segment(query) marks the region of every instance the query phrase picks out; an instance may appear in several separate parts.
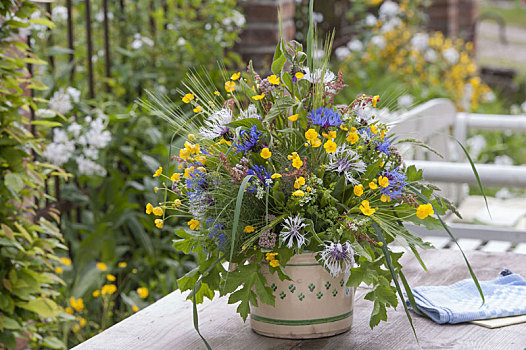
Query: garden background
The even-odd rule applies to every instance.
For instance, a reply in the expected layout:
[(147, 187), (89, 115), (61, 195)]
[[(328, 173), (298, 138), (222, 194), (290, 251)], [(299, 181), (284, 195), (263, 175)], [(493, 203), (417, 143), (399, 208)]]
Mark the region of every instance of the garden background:
[[(151, 176), (159, 166), (171, 167), (170, 158), (180, 142), (162, 120), (141, 109), (135, 101), (153, 89), (167, 94), (175, 105), (184, 107), (179, 89), (186, 73), (207, 71), (218, 86), (222, 84), (221, 68), (234, 72), (245, 70), (248, 56), (260, 67), (267, 63), (280, 34), (276, 7), (253, 1), (216, 0), (58, 1), (40, 3), (23, 0), (0, 1), (0, 110), (2, 114), (0, 138), (1, 209), (0, 248), (0, 343), (9, 348), (68, 348), (90, 337), (178, 288), (177, 278), (192, 275), (194, 256), (177, 253), (172, 245), (175, 229), (187, 223), (174, 221), (158, 229), (145, 210), (146, 203), (156, 203), (159, 179)], [(511, 59), (491, 56), (488, 42), (501, 39), (486, 19), (496, 18), (513, 27), (511, 34), (525, 29), (526, 7), (519, 1), (452, 1), (390, 0), (346, 1), (318, 1), (315, 10), (321, 38), (335, 29), (335, 46), (331, 59), (333, 71), (341, 70), (348, 86), (337, 102), (346, 103), (359, 94), (380, 93), (383, 118), (396, 119), (402, 112), (434, 97), (448, 97), (462, 110), (485, 113), (526, 114), (526, 70)], [(472, 156), (478, 163), (526, 164), (526, 153), (522, 136), (488, 132), (473, 134), (468, 142)], [(305, 36), (308, 1), (283, 1), (283, 36), (303, 42)], [(452, 30), (453, 15), (442, 27), (436, 15), (441, 9), (447, 12), (453, 4), (472, 3), (472, 25), (459, 24)], [(492, 190), (490, 194), (503, 198), (523, 195), (508, 189)]]

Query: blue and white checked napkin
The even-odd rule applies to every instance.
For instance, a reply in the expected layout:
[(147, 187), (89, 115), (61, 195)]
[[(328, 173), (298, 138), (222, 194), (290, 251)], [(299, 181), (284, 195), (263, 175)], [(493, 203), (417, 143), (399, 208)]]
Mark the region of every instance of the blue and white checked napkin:
[(520, 315), (526, 315), (526, 281), (520, 275), (504, 270), (499, 278), (489, 281), (479, 281), (486, 301), (483, 305), (478, 289), (472, 279), (463, 280), (448, 286), (423, 286), (412, 289), (416, 303), (420, 311), (439, 324), (449, 323), (453, 324), (478, 320)]

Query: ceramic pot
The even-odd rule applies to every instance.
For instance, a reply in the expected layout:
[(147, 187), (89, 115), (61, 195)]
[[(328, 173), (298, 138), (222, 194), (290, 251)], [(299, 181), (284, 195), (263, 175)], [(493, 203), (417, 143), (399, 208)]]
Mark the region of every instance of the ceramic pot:
[(258, 307), (251, 306), (250, 322), (252, 328), (256, 333), (271, 337), (295, 339), (303, 339), (325, 337), (342, 333), (350, 329), (352, 323), (355, 288), (345, 287), (346, 277), (342, 274), (336, 278), (332, 277), (315, 258), (316, 253), (304, 253), (292, 257), (285, 268), (286, 273), (293, 281), (281, 281), (276, 273), (271, 275), (267, 264), (263, 265), (261, 271), (267, 279), (267, 285), (274, 289), (275, 301), (275, 307), (260, 302)]

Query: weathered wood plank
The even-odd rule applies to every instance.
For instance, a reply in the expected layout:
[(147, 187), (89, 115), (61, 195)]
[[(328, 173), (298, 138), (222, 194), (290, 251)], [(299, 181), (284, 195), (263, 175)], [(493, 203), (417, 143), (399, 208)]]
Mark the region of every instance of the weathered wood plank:
[[(235, 311), (236, 306), (228, 305), (225, 297), (199, 306), (200, 329), (214, 349), (338, 349), (419, 349), (402, 308), (388, 312), (389, 323), (383, 323), (371, 331), (368, 325), (372, 304), (362, 299), (368, 290), (360, 287), (357, 292), (357, 299), (354, 316), (354, 323), (351, 331), (338, 336), (313, 340), (288, 340), (263, 337), (252, 332), (248, 323), (244, 324)], [(138, 349), (205, 349), (204, 345), (193, 328), (192, 319), (192, 303), (183, 301), (180, 292), (176, 291), (143, 310), (78, 346), (75, 350)], [(450, 325), (438, 325), (427, 319), (413, 314), (413, 318), (422, 349), (524, 349), (526, 342), (526, 323), (495, 329), (489, 329), (472, 324)], [(429, 250), (422, 252), (422, 256), (429, 269), (428, 273), (424, 272), (413, 257), (407, 255), (403, 259), (406, 276), (412, 286), (450, 284), (465, 278), (470, 278), (460, 252), (452, 250)], [(471, 251), (466, 253), (480, 280), (494, 279), (503, 267), (508, 269), (526, 276), (526, 255)]]

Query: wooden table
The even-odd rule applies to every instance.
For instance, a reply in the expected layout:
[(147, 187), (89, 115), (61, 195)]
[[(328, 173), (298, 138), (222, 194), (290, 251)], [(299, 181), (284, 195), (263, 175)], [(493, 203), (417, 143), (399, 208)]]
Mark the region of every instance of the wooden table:
[[(270, 338), (258, 335), (251, 331), (248, 320), (244, 323), (235, 311), (236, 305), (228, 305), (226, 297), (199, 305), (200, 325), (201, 332), (209, 342), (213, 349), (248, 349), (252, 350), (271, 349), (419, 349), (401, 305), (395, 311), (391, 310), (388, 314), (388, 322), (383, 322), (372, 331), (369, 327), (369, 317), (372, 307), (370, 302), (363, 299), (366, 289), (358, 288), (352, 329), (348, 332), (337, 336), (313, 340), (290, 340)], [(75, 350), (158, 349), (206, 349), (193, 327), (192, 316), (192, 303), (184, 299), (179, 291), (175, 291), (148, 307), (74, 348)], [(422, 349), (517, 349), (526, 350), (526, 323), (495, 329), (490, 329), (472, 324), (448, 325), (438, 325), (428, 319), (412, 314)], [(402, 260), (406, 276), (413, 287), (423, 285), (446, 285), (470, 277), (460, 252), (451, 250), (429, 250), (422, 253), (423, 260), (429, 268), (429, 273), (424, 272), (414, 258), (407, 253)], [(477, 275), (480, 280), (494, 279), (503, 268), (507, 268), (526, 277), (526, 255), (472, 251), (466, 253)]]

